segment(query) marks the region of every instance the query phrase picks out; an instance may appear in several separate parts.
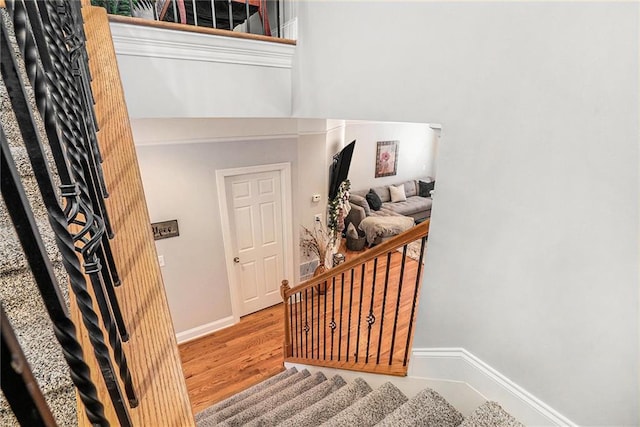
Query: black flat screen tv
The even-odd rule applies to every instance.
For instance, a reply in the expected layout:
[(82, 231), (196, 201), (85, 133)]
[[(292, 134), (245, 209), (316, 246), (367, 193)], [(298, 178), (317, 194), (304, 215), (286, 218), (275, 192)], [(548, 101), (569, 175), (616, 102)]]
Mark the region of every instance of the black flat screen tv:
[(336, 196), (339, 188), (343, 181), (347, 179), (351, 161), (356, 141), (354, 140), (346, 146), (338, 153), (333, 156), (333, 160), (329, 170), (329, 200), (333, 200)]

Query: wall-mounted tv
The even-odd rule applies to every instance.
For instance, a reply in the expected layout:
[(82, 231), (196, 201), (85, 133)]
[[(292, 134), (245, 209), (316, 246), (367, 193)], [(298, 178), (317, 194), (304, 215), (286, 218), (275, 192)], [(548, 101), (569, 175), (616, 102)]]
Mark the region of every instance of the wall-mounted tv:
[(336, 197), (340, 184), (347, 179), (351, 161), (356, 141), (354, 140), (346, 146), (338, 153), (333, 156), (333, 160), (329, 170), (329, 200), (332, 200)]

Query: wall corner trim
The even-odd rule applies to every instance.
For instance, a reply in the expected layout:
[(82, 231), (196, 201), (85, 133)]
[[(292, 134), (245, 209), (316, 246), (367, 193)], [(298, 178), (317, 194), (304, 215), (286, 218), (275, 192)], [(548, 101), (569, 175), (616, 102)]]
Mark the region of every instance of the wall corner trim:
[(233, 325), (239, 320), (233, 316), (229, 316), (224, 318), (177, 333), (176, 338), (179, 345), (196, 339)]
[(118, 56), (135, 56), (151, 58), (170, 59), (250, 65), (292, 69), (295, 46), (291, 45), (254, 40), (169, 30), (112, 22), (110, 24), (115, 51)]
[(527, 425), (578, 426), (557, 411), (468, 351), (463, 348), (413, 348), (408, 376), (465, 382), (490, 400), (495, 400), (520, 421)]

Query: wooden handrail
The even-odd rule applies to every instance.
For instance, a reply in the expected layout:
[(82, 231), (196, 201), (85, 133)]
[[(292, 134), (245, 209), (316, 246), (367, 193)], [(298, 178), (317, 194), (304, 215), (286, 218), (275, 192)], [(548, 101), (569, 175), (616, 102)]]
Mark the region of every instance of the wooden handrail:
[(428, 235), (430, 220), (428, 219), (420, 224), (400, 234), (354, 258), (342, 264), (308, 280), (293, 288), (287, 290), (283, 290), (283, 298), (285, 299), (294, 294), (315, 286), (319, 283), (330, 280), (331, 278), (339, 275), (389, 252), (394, 251), (407, 244)]

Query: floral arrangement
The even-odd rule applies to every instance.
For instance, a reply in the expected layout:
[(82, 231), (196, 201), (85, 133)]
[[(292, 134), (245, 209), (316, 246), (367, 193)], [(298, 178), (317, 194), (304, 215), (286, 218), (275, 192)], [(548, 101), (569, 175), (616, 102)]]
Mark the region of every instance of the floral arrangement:
[(350, 209), (349, 202), (349, 197), (350, 181), (346, 180), (340, 184), (335, 198), (329, 201), (328, 208), (328, 227), (335, 242), (338, 238), (338, 234), (344, 229), (344, 220)]
[(300, 246), (304, 255), (308, 256), (317, 256), (319, 259), (319, 264), (324, 266), (326, 261), (327, 254), (335, 244), (335, 239), (331, 233), (325, 229), (325, 228), (320, 222), (316, 222), (312, 231), (302, 225), (303, 232), (300, 238)]

